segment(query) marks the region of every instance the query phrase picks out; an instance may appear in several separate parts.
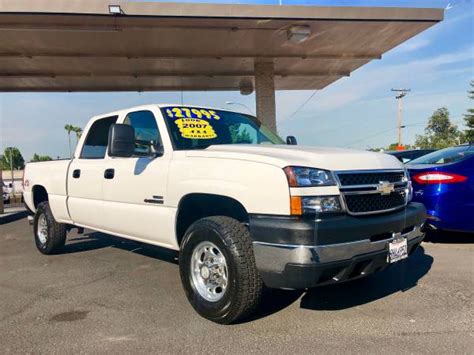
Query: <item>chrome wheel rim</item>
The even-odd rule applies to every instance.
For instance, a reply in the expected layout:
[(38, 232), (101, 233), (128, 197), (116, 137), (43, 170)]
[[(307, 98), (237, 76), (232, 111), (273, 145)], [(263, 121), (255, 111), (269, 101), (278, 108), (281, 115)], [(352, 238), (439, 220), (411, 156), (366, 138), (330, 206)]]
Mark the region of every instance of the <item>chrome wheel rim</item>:
[(228, 273), (226, 260), (224, 255), (216, 245), (208, 241), (205, 241), (198, 244), (193, 251), (190, 265), (191, 269), (192, 281), (199, 294), (206, 300), (212, 302), (216, 302), (223, 298), (226, 291), (228, 283)]
[(46, 217), (43, 213), (38, 218), (37, 236), (39, 240), (42, 244), (46, 244), (48, 237), (48, 225)]

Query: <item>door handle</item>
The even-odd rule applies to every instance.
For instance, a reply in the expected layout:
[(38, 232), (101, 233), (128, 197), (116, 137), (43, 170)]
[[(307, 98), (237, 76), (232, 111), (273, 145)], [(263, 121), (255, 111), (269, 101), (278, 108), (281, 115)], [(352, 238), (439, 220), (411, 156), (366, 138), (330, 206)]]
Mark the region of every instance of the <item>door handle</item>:
[(75, 169), (73, 172), (72, 177), (76, 179), (79, 178), (80, 178), (81, 172), (81, 170), (79, 169)]
[(107, 179), (112, 179), (114, 178), (115, 170), (113, 169), (106, 169), (104, 172), (104, 178)]

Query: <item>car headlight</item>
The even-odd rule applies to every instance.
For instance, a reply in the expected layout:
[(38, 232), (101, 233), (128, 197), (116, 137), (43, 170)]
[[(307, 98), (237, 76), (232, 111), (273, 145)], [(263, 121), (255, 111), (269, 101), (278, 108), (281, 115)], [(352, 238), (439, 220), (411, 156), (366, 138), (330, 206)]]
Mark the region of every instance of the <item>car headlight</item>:
[(314, 168), (298, 167), (294, 167), (290, 166), (283, 169), (287, 177), (288, 181), (290, 187), (303, 187), (326, 186), (332, 186), (336, 185), (333, 175), (330, 171)]
[(333, 212), (341, 212), (342, 210), (340, 202), (339, 196), (317, 196), (313, 197), (302, 197), (302, 209), (304, 214), (310, 213)]
[(290, 201), (291, 203), (291, 215), (308, 215), (322, 213), (335, 213), (343, 211), (340, 200), (340, 196), (292, 196)]

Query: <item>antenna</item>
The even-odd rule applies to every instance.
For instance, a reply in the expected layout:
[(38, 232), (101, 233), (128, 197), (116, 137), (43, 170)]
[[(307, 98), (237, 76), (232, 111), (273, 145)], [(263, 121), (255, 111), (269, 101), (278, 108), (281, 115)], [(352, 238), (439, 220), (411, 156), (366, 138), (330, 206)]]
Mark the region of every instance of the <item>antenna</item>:
[(393, 87), (390, 91), (398, 93), (395, 97), (398, 103), (397, 121), (398, 135), (398, 144), (397, 149), (402, 149), (402, 129), (406, 126), (402, 126), (403, 106), (403, 98), (412, 90), (410, 89), (394, 89)]

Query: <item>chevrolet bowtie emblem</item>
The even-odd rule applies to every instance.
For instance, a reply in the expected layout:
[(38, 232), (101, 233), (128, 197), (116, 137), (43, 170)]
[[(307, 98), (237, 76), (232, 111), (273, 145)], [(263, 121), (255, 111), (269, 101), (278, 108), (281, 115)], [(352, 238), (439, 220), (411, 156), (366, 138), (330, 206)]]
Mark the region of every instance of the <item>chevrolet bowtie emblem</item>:
[(381, 193), (383, 195), (388, 195), (395, 191), (395, 187), (394, 183), (391, 183), (387, 181), (381, 181), (377, 186), (377, 191)]

